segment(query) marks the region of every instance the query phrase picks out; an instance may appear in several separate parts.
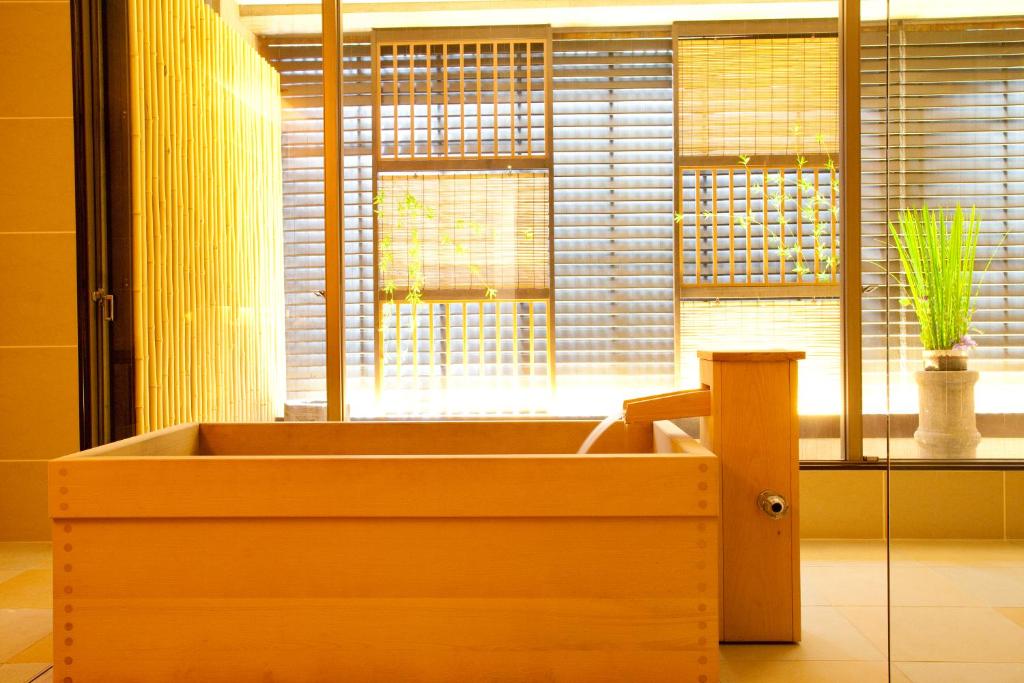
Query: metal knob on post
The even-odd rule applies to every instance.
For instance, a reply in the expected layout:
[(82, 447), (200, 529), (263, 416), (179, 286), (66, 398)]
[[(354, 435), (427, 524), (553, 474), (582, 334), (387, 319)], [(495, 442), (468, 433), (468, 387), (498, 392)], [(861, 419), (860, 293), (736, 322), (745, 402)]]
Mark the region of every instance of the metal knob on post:
[(773, 519), (782, 519), (787, 513), (790, 506), (784, 496), (776, 492), (768, 490), (764, 490), (757, 496), (757, 505), (768, 516)]

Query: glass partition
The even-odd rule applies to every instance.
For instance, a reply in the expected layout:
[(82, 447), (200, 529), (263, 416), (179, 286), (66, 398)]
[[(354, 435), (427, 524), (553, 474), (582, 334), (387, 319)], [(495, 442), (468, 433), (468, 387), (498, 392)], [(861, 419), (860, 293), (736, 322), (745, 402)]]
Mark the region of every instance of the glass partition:
[(878, 188), (875, 209), (893, 228), (878, 225), (870, 248), (875, 272), (863, 305), (872, 307), (878, 359), (873, 367), (876, 394), (888, 403), (887, 437), (872, 444), (877, 454), (888, 456), (892, 681), (1024, 681), (1024, 409), (1024, 342), (1022, 338), (1024, 287), (1020, 267), (1024, 238), (1024, 17), (1020, 3), (989, 1), (968, 6), (891, 0), (889, 21), (878, 24), (871, 42), (885, 68), (878, 70), (878, 131), (887, 140), (871, 185)]

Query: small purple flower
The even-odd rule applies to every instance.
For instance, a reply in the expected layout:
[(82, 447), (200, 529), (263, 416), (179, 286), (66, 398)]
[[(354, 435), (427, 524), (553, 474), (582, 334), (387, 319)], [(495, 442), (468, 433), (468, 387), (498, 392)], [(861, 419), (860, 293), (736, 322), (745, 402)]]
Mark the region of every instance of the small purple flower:
[(953, 350), (963, 351), (967, 351), (978, 346), (977, 342), (968, 334), (964, 334), (952, 347)]

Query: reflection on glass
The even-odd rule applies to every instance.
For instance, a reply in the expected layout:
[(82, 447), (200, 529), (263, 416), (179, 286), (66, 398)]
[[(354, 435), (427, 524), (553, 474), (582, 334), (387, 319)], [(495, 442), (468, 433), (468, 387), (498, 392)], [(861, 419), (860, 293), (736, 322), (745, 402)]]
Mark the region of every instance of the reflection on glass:
[[(890, 439), (876, 441), (877, 452), (889, 455), (888, 492), (891, 559), (890, 617), (892, 680), (1024, 681), (1024, 541), (1024, 486), (1011, 461), (1024, 458), (1024, 307), (1024, 285), (1018, 262), (1024, 248), (1024, 21), (1020, 3), (990, 0), (963, 5), (892, 0), (889, 24), (879, 27), (877, 85), (874, 92), (877, 191), (870, 209), (878, 217), (874, 243), (865, 237), (865, 258), (873, 264), (872, 318), (878, 356), (872, 368), (875, 405), (888, 402)], [(945, 244), (948, 262), (959, 260), (971, 277), (959, 282), (932, 266), (928, 278), (949, 285), (947, 299), (937, 306), (941, 286), (928, 294), (910, 291), (915, 266), (931, 250)], [(905, 253), (916, 232), (937, 237), (916, 255)], [(960, 307), (970, 307), (970, 325), (950, 313)], [(963, 231), (957, 235), (955, 209), (963, 207)], [(943, 219), (918, 212), (925, 207), (943, 210)], [(886, 241), (884, 222), (891, 222), (894, 229)], [(974, 264), (967, 252), (976, 239)], [(969, 215), (976, 215), (976, 235)]]

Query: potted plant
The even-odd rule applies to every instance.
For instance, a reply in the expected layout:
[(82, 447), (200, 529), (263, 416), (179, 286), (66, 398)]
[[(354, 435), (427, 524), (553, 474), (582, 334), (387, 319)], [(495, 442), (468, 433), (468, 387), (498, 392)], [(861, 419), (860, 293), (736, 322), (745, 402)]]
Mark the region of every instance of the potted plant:
[(914, 435), (922, 458), (973, 458), (981, 438), (976, 426), (974, 403), (974, 386), (978, 379), (978, 373), (967, 368), (969, 350), (977, 345), (968, 334), (975, 309), (973, 298), (977, 290), (974, 282), (976, 249), (979, 235), (979, 221), (973, 207), (966, 214), (958, 205), (948, 218), (944, 210), (908, 209), (899, 214), (899, 227), (889, 224), (903, 270), (901, 306), (913, 308), (920, 326), (920, 338), (924, 351), (924, 369), (916, 372), (919, 396), (919, 425)]

